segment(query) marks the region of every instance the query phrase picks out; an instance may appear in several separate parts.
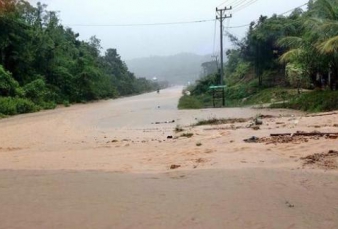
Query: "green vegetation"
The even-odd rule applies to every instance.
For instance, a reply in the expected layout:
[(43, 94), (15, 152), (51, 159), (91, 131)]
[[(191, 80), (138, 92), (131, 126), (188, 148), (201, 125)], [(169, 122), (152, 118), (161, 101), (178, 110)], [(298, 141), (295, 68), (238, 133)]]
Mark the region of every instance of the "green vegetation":
[(12, 115), (16, 115), (16, 114), (33, 112), (37, 111), (41, 108), (39, 106), (35, 105), (32, 101), (25, 99), (21, 98), (1, 97), (0, 98), (0, 114)]
[(88, 41), (81, 41), (78, 34), (61, 24), (56, 12), (48, 11), (45, 5), (39, 3), (34, 7), (24, 0), (2, 0), (0, 4), (0, 116), (17, 114), (37, 111), (41, 109), (54, 109), (58, 103), (67, 106), (73, 103), (85, 102), (95, 100), (135, 94), (156, 90), (160, 85), (142, 78), (138, 79), (128, 69), (115, 49), (108, 49), (103, 56), (99, 39), (94, 36)]
[(243, 102), (244, 106), (246, 104), (252, 105), (250, 104), (273, 104), (277, 102), (282, 102), (284, 103), (298, 96), (297, 90), (296, 89), (292, 89), (277, 87), (275, 88), (270, 88), (262, 90), (250, 97), (245, 101)]
[(190, 96), (184, 96), (180, 98), (178, 108), (181, 109), (199, 109), (203, 108), (203, 103), (197, 98)]
[(197, 81), (196, 80), (196, 84), (190, 86), (183, 91), (183, 95), (184, 94), (188, 91), (189, 91), (190, 95), (185, 95), (180, 98), (178, 106), (179, 109), (200, 109), (206, 107), (211, 107), (212, 105), (212, 96), (209, 90), (209, 87), (213, 85), (217, 82), (217, 76), (216, 74), (212, 74), (207, 76), (203, 77)]
[(273, 104), (272, 107), (275, 108), (288, 108), (302, 110), (310, 112), (329, 111), (338, 110), (338, 102), (337, 98), (338, 94), (338, 91), (323, 91), (317, 90), (319, 91), (314, 91), (309, 93), (303, 94), (300, 95), (295, 98), (284, 104)]
[[(229, 33), (227, 35), (234, 47), (226, 52), (228, 61), (225, 65), (225, 82), (227, 87), (225, 91), (226, 106), (239, 106), (255, 104), (274, 103), (273, 107), (286, 107), (311, 111), (325, 111), (337, 109), (338, 98), (336, 93), (338, 76), (338, 0), (310, 0), (306, 11), (295, 9), (289, 16), (275, 15), (270, 17), (262, 16), (257, 21), (251, 23), (246, 37), (241, 40)], [(186, 89), (191, 92), (189, 98), (181, 99), (179, 109), (205, 107), (212, 106), (211, 93), (208, 89), (210, 85), (219, 85), (219, 74), (209, 74)], [(202, 65), (203, 69), (211, 65)]]

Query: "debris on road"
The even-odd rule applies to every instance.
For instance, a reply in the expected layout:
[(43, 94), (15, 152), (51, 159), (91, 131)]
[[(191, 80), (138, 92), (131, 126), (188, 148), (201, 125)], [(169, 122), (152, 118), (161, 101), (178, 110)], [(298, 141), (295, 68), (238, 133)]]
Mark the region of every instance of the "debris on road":
[(190, 138), (195, 134), (192, 133), (185, 133), (180, 136), (182, 137)]
[(287, 207), (292, 208), (296, 207), (288, 201), (285, 202), (285, 203)]
[(175, 120), (173, 120), (171, 121), (158, 122), (152, 123), (150, 124), (164, 124), (175, 123)]
[(261, 119), (257, 118), (254, 120), (254, 124), (257, 126), (258, 125), (262, 125), (263, 123), (263, 121)]
[(260, 130), (260, 127), (256, 125), (251, 127), (253, 130)]
[(231, 124), (239, 123), (243, 123), (248, 121), (252, 119), (236, 118), (230, 118), (226, 119), (210, 118), (212, 119), (200, 120), (195, 124), (193, 126), (213, 125)]
[(292, 136), (290, 137), (295, 136), (322, 136), (320, 137), (330, 136), (335, 135), (333, 136), (338, 136), (338, 133), (324, 133), (316, 131), (310, 132), (297, 131), (296, 133), (284, 133), (270, 134), (271, 137), (282, 136)]
[(181, 167), (181, 165), (178, 165), (174, 164), (170, 166), (170, 169), (173, 170)]
[(253, 137), (244, 140), (244, 142), (251, 143), (257, 143), (259, 140), (259, 138), (255, 136), (251, 136)]
[(329, 113), (318, 114), (310, 115), (305, 116), (307, 117), (320, 117), (325, 116), (334, 115), (338, 114), (337, 112), (333, 112)]
[(324, 169), (338, 169), (338, 151), (331, 150), (327, 153), (319, 153), (313, 154), (302, 158), (300, 159), (304, 160), (303, 166), (305, 166), (314, 165)]
[(270, 134), (270, 137), (268, 137), (258, 138), (254, 136), (248, 139), (243, 140), (248, 143), (258, 143), (275, 144), (292, 143), (296, 144), (305, 143), (309, 141), (310, 140), (319, 140), (320, 138), (333, 139), (338, 139), (338, 133), (334, 133), (308, 132), (303, 132), (299, 131), (295, 133), (286, 133)]
[[(267, 137), (261, 138), (256, 142), (260, 143), (264, 143), (268, 145), (269, 144), (279, 144), (292, 143), (296, 144), (305, 143), (309, 141), (310, 140), (306, 137), (298, 136), (291, 136), (283, 135), (281, 136)], [(316, 140), (319, 138), (312, 138)]]
[(182, 132), (185, 130), (179, 125), (178, 124), (175, 128), (175, 132), (178, 133), (178, 132)]
[(270, 115), (259, 115), (258, 117), (262, 119), (272, 118), (276, 118), (276, 116)]

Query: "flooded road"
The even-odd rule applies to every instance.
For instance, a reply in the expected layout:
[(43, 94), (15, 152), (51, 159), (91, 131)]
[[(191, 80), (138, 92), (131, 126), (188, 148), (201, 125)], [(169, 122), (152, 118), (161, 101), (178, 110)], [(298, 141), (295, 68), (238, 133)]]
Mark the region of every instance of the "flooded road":
[[(316, 153), (321, 153), (336, 149), (337, 139), (324, 138), (295, 142), (267, 144), (262, 143), (246, 144), (242, 140), (253, 136), (266, 137), (273, 133), (309, 131), (337, 132), (338, 115), (319, 117), (307, 117), (303, 112), (241, 108), (212, 109), (185, 111), (176, 109), (182, 88), (177, 86), (160, 92), (119, 99), (80, 105), (32, 114), (22, 115), (0, 120), (0, 229), (15, 228), (25, 229), (60, 228), (74, 229), (81, 228), (242, 228), (338, 228), (338, 167), (334, 157), (329, 167), (303, 165), (302, 157)], [(267, 116), (258, 130), (249, 127), (251, 121), (215, 126), (191, 127), (197, 120), (215, 118), (252, 118), (260, 114)], [(173, 131), (178, 125), (184, 130), (179, 133)], [(192, 134), (191, 138), (181, 137), (182, 133)], [(175, 170), (169, 168), (173, 165), (177, 166)]]

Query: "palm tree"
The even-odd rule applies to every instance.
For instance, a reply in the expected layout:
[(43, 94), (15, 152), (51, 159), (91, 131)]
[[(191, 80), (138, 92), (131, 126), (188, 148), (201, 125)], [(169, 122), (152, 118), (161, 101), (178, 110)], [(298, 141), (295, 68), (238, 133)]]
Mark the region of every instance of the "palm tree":
[(338, 75), (338, 0), (318, 0), (314, 1), (310, 1), (309, 3), (310, 8), (308, 13), (303, 16), (304, 31), (301, 37), (287, 37), (279, 40), (278, 45), (289, 48), (289, 51), (284, 54), (280, 60), (284, 62), (295, 63), (299, 66), (302, 66), (306, 72), (310, 75), (313, 82), (315, 82), (317, 72), (331, 72), (331, 87), (337, 79)]
[(313, 17), (314, 24), (317, 28), (316, 31), (318, 31), (319, 39), (317, 43), (317, 49), (329, 58), (328, 66), (331, 73), (330, 86), (333, 90), (338, 77), (338, 6), (338, 0), (317, 0), (314, 4), (314, 19)]

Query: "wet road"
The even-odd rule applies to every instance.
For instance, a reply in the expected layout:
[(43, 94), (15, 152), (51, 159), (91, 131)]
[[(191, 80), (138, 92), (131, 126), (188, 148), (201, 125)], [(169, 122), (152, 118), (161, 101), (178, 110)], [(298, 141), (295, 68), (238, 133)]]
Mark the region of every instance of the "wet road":
[[(214, 162), (204, 169), (193, 169), (189, 160), (197, 161), (201, 154), (227, 161), (229, 156), (236, 152), (227, 152), (225, 145), (214, 145), (220, 141), (209, 138), (211, 143), (203, 142), (206, 152), (196, 148), (194, 140), (163, 143), (152, 143), (153, 138), (164, 140), (173, 130), (177, 124), (188, 125), (199, 119), (215, 117), (251, 117), (263, 111), (244, 108), (222, 109), (209, 109), (197, 111), (180, 111), (176, 109), (182, 88), (178, 87), (165, 90), (159, 94), (153, 93), (132, 97), (64, 108), (0, 120), (0, 229), (40, 229), (51, 228), (74, 229), (93, 228), (97, 229), (112, 228), (153, 228), (159, 229), (196, 228), (275, 229), (294, 228), (298, 229), (311, 228), (336, 229), (338, 225), (338, 177), (336, 172), (311, 171), (282, 168), (255, 167), (247, 168), (231, 163), (222, 165), (224, 169), (213, 169)], [(186, 162), (189, 167), (181, 171), (170, 171), (167, 166), (176, 161)], [(234, 146), (241, 162), (245, 156), (241, 152), (244, 148)], [(212, 147), (224, 149), (215, 156), (209, 154)], [(151, 123), (175, 120), (175, 123), (155, 125)], [(282, 111), (273, 111), (264, 110), (265, 114), (277, 114)], [(111, 139), (118, 139), (119, 143), (112, 143)], [(250, 150), (246, 156), (254, 157)], [(274, 154), (270, 151), (265, 152), (269, 155)], [(256, 152), (258, 157), (263, 152)], [(274, 155), (273, 162), (277, 160)], [(204, 133), (206, 139), (208, 134)]]

